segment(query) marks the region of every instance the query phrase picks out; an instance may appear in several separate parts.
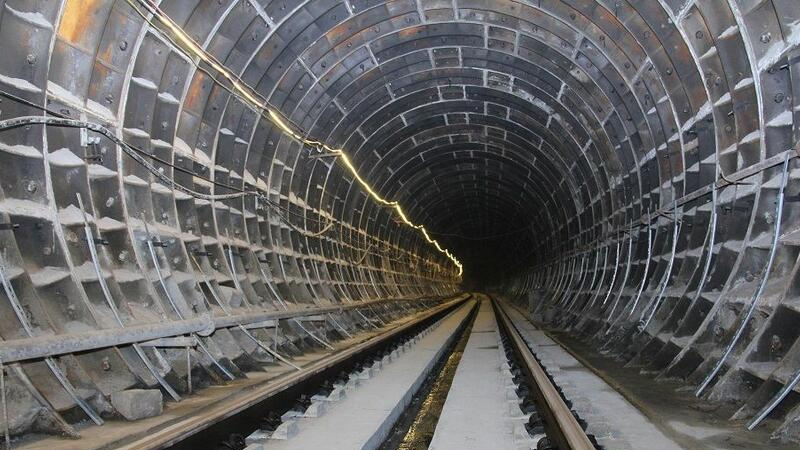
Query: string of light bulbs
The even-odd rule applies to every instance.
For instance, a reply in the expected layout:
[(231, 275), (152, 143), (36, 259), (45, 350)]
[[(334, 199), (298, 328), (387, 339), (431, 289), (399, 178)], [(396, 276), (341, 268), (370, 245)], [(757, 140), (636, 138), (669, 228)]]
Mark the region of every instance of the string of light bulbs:
[[(293, 128), (301, 128), (293, 124), (265, 99), (236, 75), (231, 72), (212, 55), (207, 52), (151, 0), (126, 0), (155, 30), (165, 35), (165, 30), (155, 26), (151, 20), (139, 10), (134, 1), (141, 5), (166, 28), (177, 41), (176, 46), (182, 51), (187, 52), (190, 58), (195, 57), (212, 68), (230, 83), (229, 89), (231, 93), (257, 111), (293, 139), (301, 143), (315, 148), (319, 151), (324, 151), (336, 156), (341, 165), (345, 168), (371, 198), (380, 204), (393, 208), (404, 224), (419, 231), (428, 243), (433, 245), (437, 250), (451, 260), (458, 270), (458, 277), (463, 274), (463, 264), (447, 249), (442, 247), (438, 240), (431, 238), (424, 225), (414, 223), (408, 218), (401, 205), (396, 201), (387, 200), (374, 190), (368, 182), (361, 176), (343, 148), (334, 148), (321, 141), (307, 138), (307, 133), (299, 133)], [(221, 84), (217, 79), (213, 78), (216, 83)]]

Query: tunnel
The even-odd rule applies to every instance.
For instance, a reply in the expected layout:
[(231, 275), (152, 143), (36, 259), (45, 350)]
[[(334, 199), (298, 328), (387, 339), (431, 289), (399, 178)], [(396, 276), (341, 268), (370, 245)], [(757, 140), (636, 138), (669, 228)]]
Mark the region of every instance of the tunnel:
[[(679, 449), (795, 447), (800, 441), (800, 163), (800, 6), (795, 0), (0, 0), (0, 371), (4, 448), (167, 448), (181, 439), (156, 440), (178, 416), (184, 433), (216, 440), (194, 448), (245, 448), (224, 440), (220, 425), (260, 402), (291, 404), (291, 377), (313, 382), (381, 333), (421, 333), (416, 339), (432, 339), (424, 320), (451, 321), (457, 304), (476, 303), (466, 321), (492, 320), (508, 347), (522, 319), (644, 412), (667, 435), (681, 435)], [(672, 423), (688, 410), (736, 436), (740, 445), (708, 444), (702, 430)], [(267, 389), (286, 387), (210, 417), (225, 400), (212, 393)], [(572, 366), (554, 370), (526, 339), (555, 384)], [(599, 442), (597, 449), (657, 448)]]

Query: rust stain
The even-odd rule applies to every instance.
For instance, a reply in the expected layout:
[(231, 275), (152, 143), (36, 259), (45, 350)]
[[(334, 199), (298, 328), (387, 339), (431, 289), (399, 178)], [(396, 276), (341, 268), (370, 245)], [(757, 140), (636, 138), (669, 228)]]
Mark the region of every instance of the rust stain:
[(80, 45), (86, 32), (93, 29), (93, 20), (100, 3), (104, 3), (104, 0), (67, 0), (59, 27), (58, 34), (60, 38), (75, 45)]
[(193, 78), (188, 89), (184, 103), (184, 108), (191, 111), (201, 113), (200, 106), (204, 98), (206, 76), (201, 72), (197, 72)]
[(416, 34), (420, 34), (424, 32), (424, 28), (419, 26), (413, 26), (415, 27), (410, 27), (403, 29), (398, 32), (398, 36), (403, 40), (408, 39), (412, 39)]

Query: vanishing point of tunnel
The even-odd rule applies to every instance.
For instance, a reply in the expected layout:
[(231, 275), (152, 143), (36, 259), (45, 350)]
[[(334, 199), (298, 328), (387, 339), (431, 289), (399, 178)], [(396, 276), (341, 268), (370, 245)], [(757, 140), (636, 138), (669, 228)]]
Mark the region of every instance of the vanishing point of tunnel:
[(800, 97), (800, 1), (790, 0), (0, 0), (0, 449), (416, 450), (527, 449), (549, 450), (800, 449)]

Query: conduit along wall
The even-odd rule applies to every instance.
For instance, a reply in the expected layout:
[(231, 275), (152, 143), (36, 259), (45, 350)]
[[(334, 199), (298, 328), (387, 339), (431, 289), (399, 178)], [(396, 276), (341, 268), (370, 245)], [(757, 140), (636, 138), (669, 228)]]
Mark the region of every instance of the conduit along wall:
[[(440, 298), (466, 286), (493, 286), (528, 307), (538, 319), (567, 329), (665, 376), (683, 378), (708, 400), (734, 401), (742, 408), (736, 416), (756, 425), (762, 416), (777, 417), (776, 435), (797, 437), (796, 383), (800, 376), (798, 284), (798, 129), (796, 125), (800, 12), (794, 0), (295, 0), (63, 0), (0, 0), (0, 158), (2, 274), (0, 334), (8, 381), (19, 391), (11, 434), (25, 434), (36, 428), (71, 433), (70, 423), (102, 410), (98, 405), (111, 393), (141, 384), (186, 395), (189, 380), (206, 385), (238, 375), (274, 330), (264, 321), (305, 313), (316, 320), (289, 320), (287, 341), (304, 340), (405, 312), (395, 298)], [(184, 336), (189, 352), (199, 379), (186, 378), (185, 348), (142, 346), (148, 340)], [(335, 308), (386, 300), (343, 315)]]

